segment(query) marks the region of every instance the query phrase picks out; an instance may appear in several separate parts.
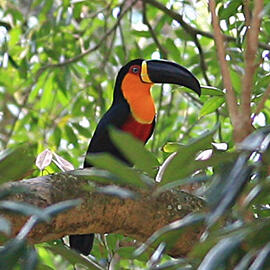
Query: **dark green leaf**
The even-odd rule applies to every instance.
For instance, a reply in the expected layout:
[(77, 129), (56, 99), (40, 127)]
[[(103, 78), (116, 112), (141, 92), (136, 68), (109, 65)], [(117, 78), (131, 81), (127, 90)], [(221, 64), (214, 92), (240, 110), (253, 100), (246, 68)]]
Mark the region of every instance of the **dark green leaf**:
[(8, 201), (2, 201), (4, 200), (0, 201), (0, 208), (6, 210), (11, 211), (15, 213), (19, 213), (28, 216), (35, 216), (39, 218), (41, 220), (49, 223), (50, 217), (43, 209), (39, 208), (38, 208), (27, 203), (22, 202)]
[(151, 245), (155, 245), (155, 246), (162, 242), (166, 242), (168, 246), (168, 249), (172, 247), (173, 247), (174, 243), (178, 240), (181, 234), (186, 233), (186, 228), (190, 228), (192, 226), (201, 226), (205, 218), (205, 214), (189, 214), (182, 219), (174, 222), (160, 229), (150, 236), (145, 243), (140, 246), (134, 253), (135, 257), (140, 255), (146, 251)]
[(35, 270), (37, 266), (38, 262), (38, 255), (35, 249), (33, 248), (28, 248), (24, 256), (23, 264), (22, 270)]
[(259, 253), (256, 258), (253, 262), (251, 266), (250, 265), (249, 270), (259, 270), (268, 269), (270, 266), (270, 257), (269, 259), (270, 253), (270, 242), (264, 246)]
[(136, 166), (134, 167), (142, 171), (148, 173), (148, 175), (154, 177), (157, 167), (158, 169), (159, 164), (157, 160), (152, 153), (151, 153), (145, 149), (144, 144), (140, 141), (136, 139), (129, 134), (115, 129), (112, 129), (110, 132), (111, 137), (114, 143), (130, 162)]
[(254, 151), (263, 151), (268, 146), (266, 145), (265, 144), (263, 148), (262, 145), (266, 137), (269, 136), (270, 132), (270, 126), (266, 126), (257, 130), (244, 139), (239, 145), (239, 149), (243, 150)]
[(136, 171), (129, 167), (124, 163), (110, 155), (106, 153), (102, 153), (104, 154), (93, 154), (89, 155), (86, 157), (89, 162), (95, 166), (99, 168), (107, 170), (121, 179), (127, 184), (140, 187), (144, 187), (145, 185), (138, 173), (136, 173)]
[(251, 251), (252, 252), (248, 252), (241, 260), (236, 266), (233, 270), (244, 270), (248, 269), (248, 267), (253, 259), (255, 254), (253, 250), (253, 252)]
[[(250, 179), (253, 167), (247, 165), (247, 156), (243, 153), (238, 159), (233, 167), (228, 174), (227, 177), (222, 179), (225, 184), (223, 188), (220, 192), (219, 200), (217, 205), (215, 205), (214, 209), (209, 215), (207, 219), (208, 226), (212, 226), (218, 219), (232, 204), (234, 200), (248, 180)], [(209, 196), (211, 201), (211, 196), (216, 198), (218, 193), (215, 187)]]
[[(0, 249), (0, 270), (12, 270), (17, 263), (20, 257), (25, 253), (26, 247), (26, 241), (24, 240), (20, 240), (15, 238), (6, 243), (4, 247)], [(1, 263), (4, 262), (6, 263)]]
[(243, 240), (244, 236), (242, 235), (235, 235), (232, 237), (223, 239), (219, 241), (219, 243), (210, 250), (198, 268), (198, 270), (215, 270), (219, 268), (227, 259), (239, 246)]

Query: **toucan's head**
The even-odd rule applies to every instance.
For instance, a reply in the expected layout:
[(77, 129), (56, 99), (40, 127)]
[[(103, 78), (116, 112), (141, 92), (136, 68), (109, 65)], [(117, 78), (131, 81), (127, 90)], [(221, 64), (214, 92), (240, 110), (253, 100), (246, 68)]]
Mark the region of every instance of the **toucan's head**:
[(154, 106), (150, 91), (151, 86), (155, 83), (169, 83), (184, 86), (193, 90), (200, 96), (201, 91), (199, 82), (193, 74), (185, 68), (173, 62), (162, 60), (152, 60), (136, 59), (131, 61), (121, 68), (118, 74), (114, 91), (114, 103), (120, 102), (124, 98), (129, 104), (134, 117), (142, 123), (147, 123), (152, 121), (154, 116)]

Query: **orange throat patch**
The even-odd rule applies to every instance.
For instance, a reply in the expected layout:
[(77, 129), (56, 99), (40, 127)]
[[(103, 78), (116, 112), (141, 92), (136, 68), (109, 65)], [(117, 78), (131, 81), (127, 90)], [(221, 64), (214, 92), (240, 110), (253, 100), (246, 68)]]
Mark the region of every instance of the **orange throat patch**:
[(151, 95), (150, 91), (153, 84), (149, 83), (145, 83), (140, 80), (139, 76), (132, 74), (128, 73), (124, 78), (121, 85), (123, 94), (129, 105), (132, 115), (136, 121), (143, 124), (147, 124), (151, 123), (154, 119), (155, 115), (155, 108), (154, 101)]

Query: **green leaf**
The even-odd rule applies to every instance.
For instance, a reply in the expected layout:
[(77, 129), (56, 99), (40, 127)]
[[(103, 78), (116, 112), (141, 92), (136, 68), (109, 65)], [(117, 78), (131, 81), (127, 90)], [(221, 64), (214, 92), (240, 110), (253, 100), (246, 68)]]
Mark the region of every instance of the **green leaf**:
[(135, 186), (140, 187), (144, 187), (145, 185), (138, 173), (127, 165), (121, 161), (117, 159), (111, 155), (107, 153), (99, 153), (97, 154), (91, 154), (87, 155), (86, 159), (92, 164), (96, 167), (99, 168), (104, 169), (110, 172), (124, 181), (124, 183)]
[(238, 75), (240, 74), (234, 71), (235, 70), (230, 70), (230, 74), (232, 83), (232, 85), (234, 89), (237, 93), (240, 93), (242, 88), (242, 80), (240, 75)]
[(166, 48), (170, 53), (171, 56), (174, 61), (178, 61), (178, 59), (181, 59), (181, 55), (179, 49), (175, 44), (173, 39), (169, 38), (167, 38), (166, 43)]
[(0, 249), (0, 262), (6, 262), (4, 263), (0, 263), (0, 270), (13, 270), (15, 265), (16, 265), (20, 257), (22, 257), (25, 252), (26, 248), (26, 241), (24, 240), (20, 240), (16, 238), (15, 238), (6, 243), (4, 247)]
[(77, 137), (74, 132), (72, 128), (68, 125), (65, 125), (65, 129), (64, 127), (66, 135), (69, 141), (69, 143), (71, 143), (75, 145), (76, 146), (78, 146), (78, 141)]
[(172, 189), (177, 187), (183, 185), (194, 183), (202, 182), (206, 181), (210, 179), (210, 177), (205, 175), (201, 176), (200, 175), (198, 176), (190, 177), (174, 181), (164, 185), (156, 189), (153, 195), (156, 196), (158, 196), (160, 193), (165, 192)]
[(55, 204), (48, 207), (43, 210), (46, 215), (52, 216), (56, 216), (58, 214), (68, 210), (78, 205), (83, 201), (80, 199), (76, 199), (72, 200), (68, 200), (61, 202)]
[(198, 270), (212, 270), (219, 269), (219, 268), (226, 260), (239, 246), (243, 240), (244, 236), (245, 235), (239, 234), (241, 235), (235, 235), (232, 237), (226, 238), (219, 241), (219, 243), (210, 250), (198, 268)]
[(220, 89), (215, 87), (209, 86), (201, 86), (201, 95), (219, 96), (223, 96), (226, 94)]
[(19, 213), (28, 216), (36, 216), (41, 220), (47, 222), (50, 220), (50, 216), (43, 210), (45, 209), (38, 208), (27, 203), (21, 202), (10, 201), (6, 201), (2, 200), (1, 202), (0, 200), (0, 209), (2, 209), (14, 212), (15, 213)]
[(239, 265), (238, 263), (234, 269), (235, 270), (246, 270), (253, 260), (255, 256), (255, 252), (254, 251), (250, 251), (252, 252), (249, 252), (244, 256), (243, 257), (239, 263)]
[(90, 138), (92, 135), (91, 130), (90, 132), (89, 128), (85, 128), (80, 125), (81, 124), (76, 123), (72, 123), (72, 125), (79, 133), (81, 135), (87, 138)]
[(68, 173), (78, 176), (85, 178), (87, 180), (89, 180), (101, 183), (114, 183), (123, 184), (126, 182), (123, 180), (118, 178), (117, 176), (106, 170), (97, 169), (97, 168), (92, 167), (90, 168), (86, 168), (82, 170), (76, 170)]
[(175, 243), (179, 239), (180, 235), (186, 233), (186, 229), (190, 229), (192, 225), (193, 226), (201, 226), (205, 218), (205, 214), (190, 214), (179, 220), (175, 221), (170, 224), (165, 226), (152, 234), (146, 241), (145, 243), (141, 245), (138, 249), (135, 250), (134, 255), (135, 257), (139, 256), (145, 252), (150, 246), (156, 246), (162, 242), (166, 242), (168, 246), (168, 249), (172, 248)]
[(11, 231), (11, 226), (10, 222), (6, 219), (2, 217), (0, 217), (0, 232), (1, 232), (7, 235), (7, 236), (10, 235)]
[(255, 259), (249, 269), (256, 270), (260, 270), (269, 268), (270, 264), (269, 258), (270, 250), (270, 241), (269, 243), (265, 245), (257, 255)]
[(218, 14), (219, 14), (219, 18), (220, 20), (224, 19), (228, 19), (229, 17), (233, 16), (238, 8), (242, 3), (242, 1), (240, 0), (231, 0), (228, 5), (224, 8), (224, 6), (223, 5), (221, 9), (220, 7)]
[(221, 105), (225, 102), (225, 98), (223, 97), (216, 96), (207, 100), (204, 104), (200, 111), (199, 117), (202, 117), (216, 111), (217, 109), (221, 107)]
[(36, 147), (35, 145), (23, 145), (19, 146), (16, 146), (18, 147), (12, 149), (8, 149), (4, 151), (0, 154), (0, 172), (1, 170), (0, 179), (0, 183), (3, 183), (8, 181), (22, 179), (28, 172), (32, 170), (35, 160), (34, 151)]
[[(212, 131), (206, 132), (184, 148), (181, 148), (166, 164), (166, 160), (162, 165), (158, 174), (161, 181), (160, 186), (170, 182), (189, 176), (190, 172), (189, 166), (195, 162), (195, 157), (198, 152), (206, 149), (211, 147), (212, 138), (214, 134), (220, 125), (216, 125)], [(162, 171), (162, 173), (159, 172)]]
[(35, 270), (37, 266), (38, 262), (38, 255), (35, 249), (33, 248), (28, 248), (24, 257), (22, 270)]
[(241, 154), (230, 170), (227, 174), (220, 178), (219, 182), (223, 182), (224, 184), (222, 189), (217, 191), (219, 185), (215, 185), (211, 192), (207, 201), (211, 202), (212, 196), (214, 203), (211, 203), (211, 206), (214, 210), (208, 214), (207, 223), (209, 227), (213, 225), (233, 203), (239, 193), (246, 183), (250, 178), (254, 167), (247, 165), (248, 155), (246, 154)]
[(51, 75), (52, 76), (48, 76), (47, 80), (45, 82), (43, 91), (42, 96), (40, 102), (40, 108), (43, 109), (50, 108), (53, 104), (54, 95), (53, 92), (53, 76)]
[(9, 47), (11, 48), (15, 46), (19, 42), (22, 30), (21, 31), (21, 27), (17, 27), (19, 26), (15, 27), (11, 27), (13, 28), (9, 31)]
[(261, 128), (257, 130), (244, 139), (240, 144), (239, 142), (239, 149), (249, 151), (265, 151), (268, 145), (265, 145), (263, 148), (262, 145), (264, 141), (270, 133), (270, 125), (268, 125), (266, 126)]
[(131, 135), (125, 132), (121, 132), (121, 131), (115, 129), (111, 129), (110, 131), (110, 135), (112, 140), (117, 147), (132, 164), (134, 164), (135, 168), (147, 173), (150, 176), (154, 177), (156, 173), (156, 169), (160, 166), (157, 160), (152, 153), (151, 153), (145, 148), (143, 143), (140, 141), (136, 139)]
[(26, 79), (27, 77), (27, 72), (29, 68), (28, 65), (26, 58), (24, 58), (21, 62), (19, 68), (19, 72), (20, 76), (22, 79)]
[(183, 145), (185, 144), (174, 142), (167, 142), (162, 148), (163, 151), (167, 153), (171, 153), (179, 151), (187, 146)]
[[(134, 255), (135, 247), (120, 247), (117, 251), (117, 252), (121, 258), (130, 259), (134, 259)], [(145, 254), (143, 254), (140, 256), (135, 258), (138, 260), (146, 262), (148, 258), (149, 257)]]
[(95, 190), (100, 193), (103, 193), (109, 195), (116, 196), (120, 198), (125, 199), (129, 198), (134, 199), (136, 198), (136, 194), (133, 192), (127, 189), (119, 187), (115, 185), (106, 185), (108, 186), (98, 187)]
[(132, 30), (133, 35), (139, 37), (151, 37), (151, 35), (149, 31), (144, 31)]
[(59, 255), (65, 259), (69, 262), (74, 265), (76, 264), (80, 264), (86, 267), (90, 270), (99, 270), (102, 268), (94, 262), (87, 258), (85, 258), (78, 253), (72, 250), (65, 247), (59, 246), (48, 245), (46, 248), (47, 249), (54, 253), (55, 255)]

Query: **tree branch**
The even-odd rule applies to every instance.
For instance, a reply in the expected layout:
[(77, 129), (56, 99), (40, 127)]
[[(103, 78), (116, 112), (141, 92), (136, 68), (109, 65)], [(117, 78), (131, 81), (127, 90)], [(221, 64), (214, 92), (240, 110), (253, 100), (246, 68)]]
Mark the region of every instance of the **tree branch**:
[[(142, 0), (152, 5), (161, 10), (166, 14), (181, 24), (184, 30), (190, 34), (194, 35), (201, 35), (208, 38), (214, 39), (214, 35), (212, 33), (201, 30), (194, 27), (186, 23), (183, 18), (180, 14), (174, 11), (167, 8), (166, 6), (159, 2), (155, 0)], [(230, 42), (237, 42), (237, 39), (231, 36), (222, 34), (224, 35), (222, 35), (225, 41)], [(266, 50), (270, 50), (270, 45), (265, 43), (259, 42), (259, 47)]]
[[(241, 119), (246, 128), (246, 136), (250, 134), (252, 130), (251, 121), (251, 96), (252, 92), (253, 80), (256, 69), (256, 55), (258, 47), (258, 40), (261, 22), (261, 13), (263, 9), (263, 0), (258, 0), (253, 3), (255, 4), (254, 13), (252, 19), (250, 23), (250, 27), (247, 32), (247, 38), (245, 56), (245, 72), (243, 78), (243, 83), (241, 99), (241, 108), (240, 106), (241, 114)], [(246, 6), (246, 17), (249, 18), (249, 11)], [(249, 4), (247, 2), (245, 6)], [(248, 19), (249, 24), (250, 19)]]
[[(215, 2), (214, 0), (210, 0), (209, 5), (211, 13), (213, 25), (215, 41), (217, 48), (218, 57), (221, 67), (222, 76), (225, 88), (226, 88), (226, 97), (229, 114), (233, 125), (234, 129), (236, 129), (239, 123), (238, 122), (238, 113), (237, 100), (233, 89), (229, 71), (229, 69), (225, 56), (224, 38), (221, 32), (218, 18), (216, 14), (216, 7)], [(236, 137), (237, 137), (235, 133), (235, 137), (236, 141), (238, 141)]]
[[(4, 188), (13, 190), (16, 188), (22, 188), (28, 192), (14, 195), (10, 199), (18, 201), (25, 202), (38, 207), (44, 208), (59, 202), (76, 198), (82, 198), (82, 204), (68, 211), (58, 215), (48, 224), (40, 224), (35, 227), (28, 236), (29, 243), (37, 243), (57, 239), (69, 234), (82, 234), (91, 232), (98, 233), (120, 233), (124, 235), (133, 237), (140, 241), (144, 241), (157, 230), (173, 221), (180, 219), (188, 214), (199, 210), (204, 207), (204, 202), (200, 199), (192, 195), (179, 190), (172, 190), (161, 194), (157, 197), (153, 197), (151, 189), (132, 189), (138, 196), (134, 199), (125, 199), (110, 195), (98, 192), (98, 189), (90, 192), (86, 191), (85, 186), (89, 169), (85, 169), (34, 178), (6, 184)], [(173, 256), (181, 256), (188, 253), (200, 235), (202, 228), (190, 229), (190, 227), (188, 232), (184, 233), (174, 246), (168, 253)], [(13, 230), (13, 236), (18, 233), (27, 220), (26, 217), (1, 212), (11, 223)]]

